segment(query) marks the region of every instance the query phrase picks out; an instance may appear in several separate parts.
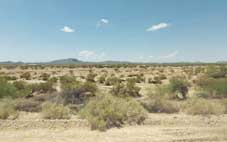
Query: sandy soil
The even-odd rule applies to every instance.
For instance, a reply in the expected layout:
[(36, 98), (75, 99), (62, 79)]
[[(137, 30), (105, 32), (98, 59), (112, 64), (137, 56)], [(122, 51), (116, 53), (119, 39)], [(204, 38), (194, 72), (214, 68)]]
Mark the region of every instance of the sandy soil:
[(93, 131), (90, 130), (86, 121), (79, 119), (74, 115), (70, 120), (44, 120), (40, 118), (39, 114), (31, 113), (33, 114), (23, 113), (18, 120), (0, 120), (0, 142), (68, 142), (136, 142), (217, 142), (227, 142), (227, 115), (217, 116), (192, 116), (181, 114), (150, 114), (144, 125), (138, 126), (126, 126), (122, 128), (114, 128), (109, 130), (105, 132)]

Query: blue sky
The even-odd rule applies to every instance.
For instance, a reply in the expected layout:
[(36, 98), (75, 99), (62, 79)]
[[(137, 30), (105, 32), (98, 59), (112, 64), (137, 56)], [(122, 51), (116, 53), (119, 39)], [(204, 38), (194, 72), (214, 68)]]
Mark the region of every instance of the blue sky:
[(189, 61), (198, 61), (213, 62), (221, 60), (227, 60), (227, 0), (0, 0), (0, 61), (12, 60), (13, 61), (26, 61), (28, 62), (47, 61), (64, 58), (77, 58), (83, 60), (93, 61), (110, 60), (141, 61), (146, 62), (166, 62)]

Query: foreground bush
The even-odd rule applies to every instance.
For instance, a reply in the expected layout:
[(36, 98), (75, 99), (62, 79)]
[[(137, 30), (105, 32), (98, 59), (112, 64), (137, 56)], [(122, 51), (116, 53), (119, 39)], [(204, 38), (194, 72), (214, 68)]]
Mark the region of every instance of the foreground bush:
[(202, 90), (208, 93), (206, 96), (206, 97), (215, 98), (220, 98), (227, 97), (227, 79), (207, 79), (203, 78), (198, 81), (199, 82), (198, 84)]
[(189, 81), (188, 83), (185, 79), (179, 78), (175, 78), (175, 77), (171, 79), (170, 80), (169, 88), (171, 92), (176, 94), (175, 97), (175, 98), (179, 98), (178, 93), (181, 95), (182, 99), (186, 99), (187, 98), (186, 94), (187, 96), (189, 85), (190, 87)]
[(0, 119), (9, 119), (7, 118), (15, 119), (17, 118), (19, 114), (18, 113), (15, 109), (15, 107), (12, 102), (12, 101), (7, 100), (5, 99), (6, 100), (1, 100), (0, 103)]
[(0, 98), (7, 97), (12, 97), (13, 98), (17, 96), (17, 88), (13, 85), (4, 80), (0, 80)]
[(168, 100), (162, 95), (158, 94), (150, 94), (148, 98), (146, 98), (146, 100), (142, 102), (142, 104), (146, 110), (147, 109), (149, 112), (156, 113), (176, 113), (180, 111), (180, 107), (176, 104), (176, 102)]
[(48, 103), (44, 103), (42, 106), (42, 114), (43, 118), (48, 119), (69, 119), (70, 117), (70, 109), (68, 107), (61, 105), (53, 103), (47, 102)]
[(125, 99), (116, 97), (109, 95), (100, 95), (89, 101), (88, 103), (79, 113), (81, 116), (89, 121), (92, 130), (97, 129), (103, 131), (112, 127), (120, 127), (124, 124), (142, 124), (146, 117), (146, 113), (142, 106), (138, 105), (140, 104), (130, 99)]
[(198, 115), (207, 115), (212, 114), (219, 115), (224, 113), (225, 111), (225, 106), (223, 104), (213, 101), (200, 98), (195, 98), (188, 100), (185, 105), (184, 108), (184, 109), (187, 114)]

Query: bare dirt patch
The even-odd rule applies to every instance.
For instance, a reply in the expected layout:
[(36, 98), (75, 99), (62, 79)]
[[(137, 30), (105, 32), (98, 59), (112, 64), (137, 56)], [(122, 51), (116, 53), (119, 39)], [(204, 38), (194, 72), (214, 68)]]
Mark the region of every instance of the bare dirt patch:
[(74, 116), (69, 120), (44, 120), (40, 118), (38, 113), (22, 113), (18, 120), (4, 120), (0, 121), (0, 140), (4, 142), (51, 142), (76, 142), (74, 141), (83, 142), (151, 142), (217, 142), (227, 142), (227, 115), (217, 116), (193, 116), (181, 114), (150, 114), (144, 125), (140, 126), (127, 126), (123, 128), (114, 128), (109, 130), (105, 132), (93, 131), (90, 130), (86, 121), (80, 119)]

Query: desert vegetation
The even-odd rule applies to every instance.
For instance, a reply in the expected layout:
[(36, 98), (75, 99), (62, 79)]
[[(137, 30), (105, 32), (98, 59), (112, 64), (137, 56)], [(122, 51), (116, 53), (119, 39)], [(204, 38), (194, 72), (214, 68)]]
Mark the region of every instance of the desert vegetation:
[[(176, 114), (195, 115), (222, 115), (227, 113), (227, 69), (226, 65), (220, 65), (216, 64), (212, 65), (207, 64), (201, 65), (168, 64), (158, 65), (133, 65), (121, 64), (119, 65), (72, 65), (68, 66), (64, 65), (46, 66), (34, 65), (18, 66), (20, 65), (10, 66), (1, 66), (0, 75), (0, 119), (17, 119), (22, 112), (39, 113), (43, 119), (71, 119), (71, 116), (75, 116), (88, 122), (92, 130), (96, 130), (105, 131), (114, 127), (122, 127), (126, 125), (142, 125), (149, 114), (156, 113)], [(16, 70), (16, 73), (12, 73), (12, 70)]]

